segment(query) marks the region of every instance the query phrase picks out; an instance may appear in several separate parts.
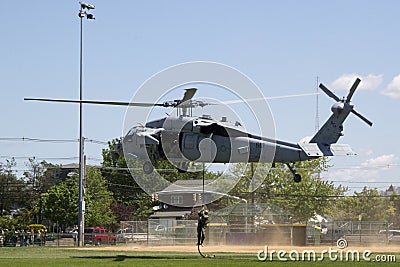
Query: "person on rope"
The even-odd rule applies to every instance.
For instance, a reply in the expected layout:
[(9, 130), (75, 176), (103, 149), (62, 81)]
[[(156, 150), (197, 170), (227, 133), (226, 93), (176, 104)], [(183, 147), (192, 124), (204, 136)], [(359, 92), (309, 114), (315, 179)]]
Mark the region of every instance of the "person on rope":
[(207, 225), (208, 221), (208, 211), (206, 207), (204, 205), (198, 213), (199, 219), (198, 218), (197, 232), (198, 240), (197, 245), (200, 246), (200, 245), (203, 246), (204, 238), (205, 240), (205, 235), (204, 230)]

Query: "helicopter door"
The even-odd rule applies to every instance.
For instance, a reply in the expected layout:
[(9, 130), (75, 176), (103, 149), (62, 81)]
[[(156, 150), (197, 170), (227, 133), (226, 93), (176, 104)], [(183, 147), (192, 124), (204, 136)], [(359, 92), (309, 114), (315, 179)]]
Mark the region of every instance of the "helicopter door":
[(184, 144), (184, 148), (187, 149), (191, 149), (191, 150), (195, 148), (197, 139), (196, 137), (198, 136), (191, 134), (186, 134), (185, 137)]
[(192, 160), (192, 161), (197, 159), (200, 157), (200, 153), (197, 147), (198, 136), (197, 134), (189, 133), (184, 133), (182, 139), (182, 143), (181, 148), (182, 152), (187, 159)]

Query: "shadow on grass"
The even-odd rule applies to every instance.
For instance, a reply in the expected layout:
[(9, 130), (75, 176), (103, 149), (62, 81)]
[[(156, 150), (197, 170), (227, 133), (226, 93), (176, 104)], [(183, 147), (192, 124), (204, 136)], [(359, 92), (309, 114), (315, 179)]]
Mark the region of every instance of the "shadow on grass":
[(186, 260), (215, 261), (247, 261), (245, 262), (257, 261), (257, 259), (254, 255), (250, 254), (230, 253), (219, 253), (216, 257), (208, 258), (204, 258), (200, 255), (196, 253), (194, 254), (188, 254), (186, 253), (182, 254), (176, 253), (178, 254), (173, 254), (169, 253), (167, 254), (161, 253), (163, 254), (156, 254), (148, 255), (150, 254), (128, 255), (121, 254), (117, 255), (90, 255), (70, 256), (70, 258), (79, 259), (102, 259), (106, 260), (106, 259), (120, 262), (131, 259), (148, 260), (164, 260), (162, 261), (169, 260)]
[(114, 255), (116, 256), (110, 255), (99, 256), (93, 255), (91, 256), (71, 256), (71, 258), (84, 259), (114, 259), (114, 261), (123, 261), (126, 259), (141, 259), (156, 260), (175, 259), (173, 260), (180, 259), (197, 259), (201, 258), (199, 254), (199, 256), (195, 255), (191, 256), (192, 255), (183, 255), (181, 256), (177, 255), (173, 256), (165, 255), (160, 255), (156, 256), (150, 255)]

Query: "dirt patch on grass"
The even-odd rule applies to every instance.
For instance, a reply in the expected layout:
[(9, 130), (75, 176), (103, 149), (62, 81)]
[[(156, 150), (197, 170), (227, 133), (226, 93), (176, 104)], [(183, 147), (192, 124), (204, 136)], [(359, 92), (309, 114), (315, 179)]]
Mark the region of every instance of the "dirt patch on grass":
[[(128, 246), (118, 246), (100, 247), (88, 246), (75, 249), (82, 250), (97, 250), (116, 251), (120, 251), (157, 252), (185, 252), (189, 253), (193, 252), (197, 252), (197, 246), (193, 245), (181, 246), (133, 246)], [(260, 250), (264, 249), (264, 246), (233, 246), (221, 245), (217, 246), (213, 245), (209, 246), (205, 245), (205, 246), (201, 248), (201, 251), (207, 253), (256, 253)], [(323, 245), (319, 246), (276, 246), (272, 245), (268, 247), (269, 251), (274, 250), (276, 251), (280, 250), (284, 250), (288, 252), (292, 250), (296, 250), (300, 252), (304, 250), (313, 250), (318, 253), (322, 252), (324, 250), (329, 250), (329, 248), (339, 250), (336, 246)], [(363, 247), (357, 246), (350, 246), (344, 250), (356, 250), (360, 251), (368, 250), (374, 253), (379, 252), (389, 252), (400, 253), (400, 246), (392, 246), (381, 245), (377, 246), (367, 246)]]

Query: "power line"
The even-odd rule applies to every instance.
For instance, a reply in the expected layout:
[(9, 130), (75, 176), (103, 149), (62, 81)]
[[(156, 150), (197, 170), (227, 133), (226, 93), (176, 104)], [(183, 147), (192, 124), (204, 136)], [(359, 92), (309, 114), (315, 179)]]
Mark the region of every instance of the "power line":
[[(71, 157), (42, 157), (30, 156), (32, 157), (26, 156), (0, 156), (0, 158), (7, 159), (26, 159), (47, 160), (75, 160), (79, 158), (75, 156)], [(87, 160), (100, 161), (104, 160), (103, 159), (94, 157), (87, 157)]]
[[(40, 138), (20, 137), (0, 137), (0, 141), (17, 142), (33, 142), (52, 143), (78, 143), (80, 139), (44, 139)], [(99, 140), (85, 138), (85, 142), (94, 143), (92, 144), (108, 145), (108, 143), (103, 141), (99, 141)]]
[(141, 187), (136, 185), (136, 186), (129, 185), (123, 184), (119, 184), (115, 183), (107, 182), (107, 184), (112, 186), (123, 187), (135, 189), (141, 189)]
[(65, 143), (76, 142), (79, 140), (75, 139), (42, 139), (38, 138), (20, 137), (22, 138), (16, 137), (2, 137), (1, 139), (0, 137), (0, 141), (20, 142), (42, 142), (61, 143)]
[(295, 197), (314, 198), (400, 198), (400, 195), (392, 196), (394, 195), (380, 195), (376, 196), (356, 195), (327, 195), (307, 194), (270, 194), (266, 193), (261, 195), (263, 195), (273, 198), (276, 197), (276, 198), (283, 197)]
[[(390, 182), (381, 181), (377, 182), (369, 181), (345, 181), (335, 180), (331, 180), (331, 182), (349, 183), (363, 183), (361, 184), (375, 183), (379, 184), (380, 183), (385, 184), (383, 183), (388, 183)], [(400, 183), (400, 181), (396, 180), (398, 181), (393, 181), (393, 183)]]

